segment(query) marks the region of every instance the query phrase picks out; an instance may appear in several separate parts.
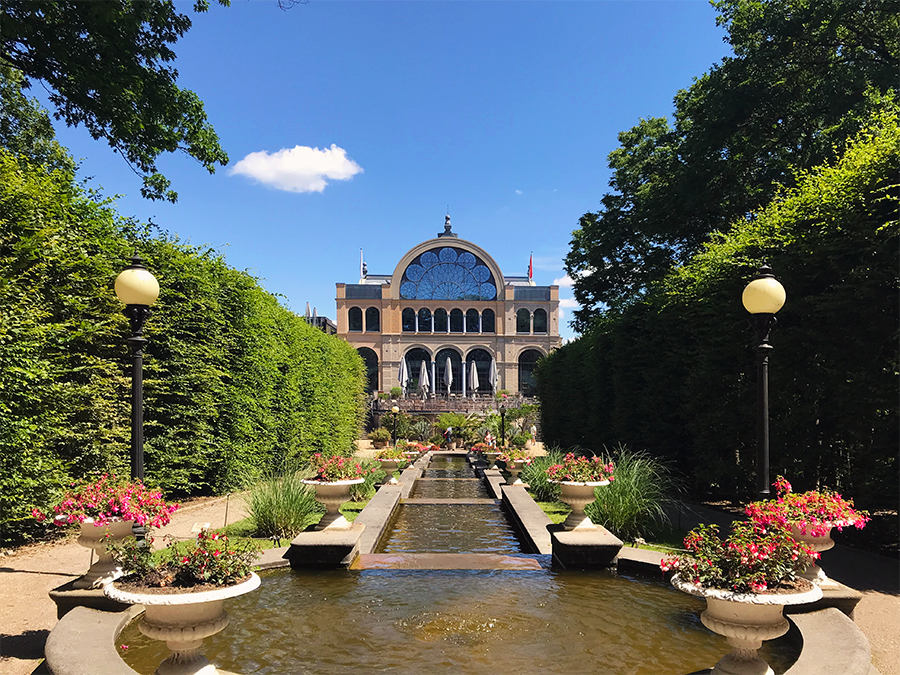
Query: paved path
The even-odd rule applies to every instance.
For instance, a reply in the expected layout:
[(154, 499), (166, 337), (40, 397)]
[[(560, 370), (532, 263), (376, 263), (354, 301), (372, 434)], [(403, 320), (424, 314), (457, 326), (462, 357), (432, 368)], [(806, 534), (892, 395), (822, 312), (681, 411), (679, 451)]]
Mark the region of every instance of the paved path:
[[(41, 662), (45, 638), (56, 622), (56, 609), (48, 594), (50, 590), (84, 573), (89, 565), (89, 551), (68, 540), (63, 542), (27, 547), (0, 559), (0, 675), (30, 675)], [(838, 545), (823, 555), (823, 568), (833, 579), (864, 592), (855, 614), (855, 620), (869, 640), (873, 655), (873, 663), (881, 675), (900, 675), (900, 561)], [(157, 545), (164, 545), (163, 539), (167, 534), (180, 539), (192, 538), (195, 524), (209, 522), (211, 527), (220, 527), (226, 523), (226, 503), (228, 509), (227, 522), (232, 523), (245, 517), (245, 507), (241, 499), (234, 497), (199, 500), (175, 512), (171, 524), (156, 533)]]

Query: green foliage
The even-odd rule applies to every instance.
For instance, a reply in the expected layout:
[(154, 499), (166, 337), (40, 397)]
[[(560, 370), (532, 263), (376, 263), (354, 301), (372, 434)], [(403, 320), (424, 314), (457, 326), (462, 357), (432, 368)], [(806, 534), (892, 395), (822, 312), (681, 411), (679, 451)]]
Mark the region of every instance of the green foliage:
[(620, 444), (611, 454), (611, 459), (615, 467), (614, 478), (610, 485), (596, 491), (596, 500), (586, 508), (586, 512), (593, 522), (601, 524), (622, 540), (633, 541), (638, 538), (652, 537), (668, 523), (665, 506), (674, 501), (673, 497), (678, 486), (669, 465), (645, 452), (635, 452)]
[(862, 508), (888, 507), (898, 502), (898, 333), (898, 176), (900, 172), (900, 132), (897, 109), (893, 104), (872, 115), (861, 134), (849, 142), (839, 161), (796, 174), (796, 188), (784, 188), (765, 208), (735, 223), (726, 234), (719, 234), (686, 264), (651, 286), (643, 300), (605, 313), (584, 336), (549, 355), (536, 369), (544, 439), (561, 444), (610, 445), (620, 440), (635, 448), (648, 448), (689, 476), (693, 494), (745, 499), (754, 485), (756, 434), (756, 359), (754, 338), (740, 300), (742, 290), (762, 262), (768, 260), (788, 292), (771, 337), (770, 398), (772, 475), (789, 474), (802, 491), (825, 483), (855, 497)]
[(518, 434), (509, 439), (509, 444), (513, 446), (520, 447), (524, 447), (531, 439), (530, 435), (522, 433), (524, 434)]
[(391, 433), (388, 429), (383, 427), (379, 427), (369, 432), (368, 435), (369, 440), (376, 442), (387, 442), (391, 440)]
[(432, 424), (426, 419), (418, 419), (413, 422), (410, 427), (410, 433), (412, 438), (419, 441), (424, 442), (431, 436), (432, 430)]
[(403, 392), (402, 388), (398, 387), (392, 387), (390, 393), (390, 397), (394, 399), (399, 399)]
[(30, 514), (33, 507), (46, 510), (67, 483), (97, 471), (127, 475), (130, 441), (129, 327), (111, 284), (136, 247), (161, 284), (161, 296), (146, 324), (144, 368), (145, 469), (148, 481), (171, 495), (220, 493), (253, 483), (268, 470), (297, 464), (317, 451), (350, 453), (365, 415), (364, 364), (349, 344), (320, 332), (283, 307), (248, 274), (231, 269), (215, 251), (189, 246), (118, 216), (108, 204), (85, 196), (65, 170), (46, 171), (0, 148), (0, 542), (22, 541), (40, 529)]
[(358, 462), (365, 473), (363, 483), (350, 486), (350, 497), (352, 501), (357, 502), (365, 501), (371, 498), (376, 492), (375, 484), (384, 478), (385, 473), (380, 467), (380, 462), (367, 459), (363, 459)]
[(529, 490), (535, 500), (539, 502), (557, 502), (560, 492), (559, 484), (549, 482), (546, 470), (552, 465), (561, 463), (565, 453), (558, 447), (553, 447), (548, 450), (546, 455), (536, 457), (523, 468), (521, 475), (522, 480), (529, 485)]
[(619, 135), (620, 146), (609, 155), (611, 191), (602, 197), (600, 211), (583, 215), (574, 234), (565, 269), (575, 281), (574, 294), (582, 308), (576, 311), (576, 326), (585, 332), (604, 307), (619, 308), (638, 301), (674, 266), (686, 263), (715, 232), (725, 232), (774, 198), (780, 186), (795, 186), (798, 172), (835, 159), (872, 113), (894, 97), (897, 89), (896, 64), (900, 61), (900, 17), (892, 0), (780, 0), (776, 1), (716, 0), (713, 4), (721, 15), (718, 20), (735, 52), (676, 94), (672, 125), (661, 116), (644, 119)]
[(315, 521), (322, 508), (315, 498), (314, 488), (302, 483), (304, 476), (302, 472), (290, 472), (281, 476), (271, 474), (250, 489), (247, 503), (249, 517), (253, 523), (255, 536), (268, 538), (291, 539)]
[[(191, 28), (190, 17), (177, 13), (175, 3), (153, 0), (142, 2), (110, 0), (101, 3), (59, 2), (4, 2), (0, 7), (0, 59), (32, 79), (44, 82), (49, 88), (49, 99), (56, 108), (56, 116), (71, 126), (83, 125), (94, 139), (105, 138), (114, 150), (122, 155), (132, 169), (144, 178), (143, 196), (175, 202), (177, 194), (169, 188), (169, 181), (157, 170), (156, 159), (164, 152), (182, 151), (200, 162), (211, 173), (229, 161), (196, 93), (176, 86), (177, 71), (169, 65), (176, 58), (171, 46)], [(203, 1), (193, 4), (196, 12), (205, 12), (209, 3)], [(228, 5), (230, 0), (219, 0), (219, 4)]]

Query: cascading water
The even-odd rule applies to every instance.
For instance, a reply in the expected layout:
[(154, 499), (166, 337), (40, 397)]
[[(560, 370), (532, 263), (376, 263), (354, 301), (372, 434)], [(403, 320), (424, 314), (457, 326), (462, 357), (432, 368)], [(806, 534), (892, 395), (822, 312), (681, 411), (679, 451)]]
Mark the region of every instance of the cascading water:
[[(661, 580), (633, 578), (613, 572), (580, 572), (551, 570), (549, 557), (524, 553), (503, 512), (463, 458), (437, 455), (399, 511), (377, 551), (360, 569), (328, 571), (275, 570), (264, 574), (260, 591), (227, 602), (233, 624), (204, 643), (204, 654), (223, 670), (239, 673), (334, 675), (372, 673), (454, 675), (557, 673), (564, 675), (674, 675), (691, 673), (712, 665), (729, 649), (724, 639), (707, 631), (698, 620), (704, 602), (671, 588)], [(165, 646), (144, 638), (133, 624), (118, 639), (130, 647), (123, 656), (132, 668), (149, 675), (166, 654)], [(765, 643), (761, 654), (779, 674), (796, 658), (796, 647), (782, 639)]]

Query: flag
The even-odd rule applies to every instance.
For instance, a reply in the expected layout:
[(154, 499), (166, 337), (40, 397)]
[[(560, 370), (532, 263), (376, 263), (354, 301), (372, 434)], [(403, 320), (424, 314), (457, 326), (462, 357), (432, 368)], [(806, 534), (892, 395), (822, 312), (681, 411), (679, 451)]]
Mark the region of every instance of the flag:
[(364, 278), (363, 267), (364, 269), (363, 254), (363, 250), (361, 247), (360, 252), (360, 279)]
[(532, 252), (530, 257), (528, 271), (528, 276), (529, 280), (533, 280), (533, 252)]

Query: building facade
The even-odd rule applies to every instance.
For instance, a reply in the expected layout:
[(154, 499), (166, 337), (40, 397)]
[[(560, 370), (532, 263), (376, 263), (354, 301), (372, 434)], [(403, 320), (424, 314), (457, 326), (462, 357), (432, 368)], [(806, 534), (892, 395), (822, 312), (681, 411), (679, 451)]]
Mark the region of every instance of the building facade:
[(400, 386), (410, 395), (432, 396), (449, 394), (453, 396), (491, 395), (500, 389), (529, 396), (534, 394), (533, 368), (537, 360), (562, 344), (559, 335), (559, 286), (536, 286), (529, 277), (505, 277), (494, 259), (482, 248), (453, 234), (448, 215), (442, 233), (408, 250), (390, 275), (369, 275), (362, 265), (362, 276), (357, 284), (336, 283), (337, 334), (355, 347), (366, 362), (369, 372), (369, 391), (387, 391)]

